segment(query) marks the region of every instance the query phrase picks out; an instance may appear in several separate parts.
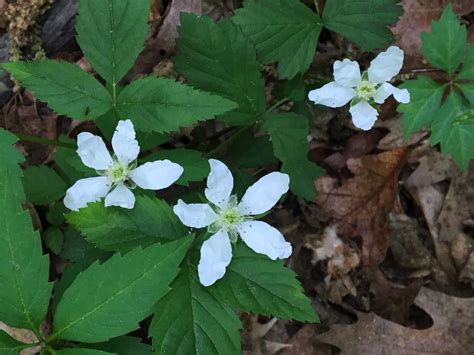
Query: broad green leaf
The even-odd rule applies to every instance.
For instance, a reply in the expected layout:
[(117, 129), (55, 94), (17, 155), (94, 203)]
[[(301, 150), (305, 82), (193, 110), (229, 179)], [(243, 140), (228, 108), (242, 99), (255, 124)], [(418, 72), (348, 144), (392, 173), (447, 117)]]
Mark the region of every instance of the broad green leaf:
[(276, 160), (273, 154), (273, 149), (272, 144), (268, 136), (255, 137), (253, 131), (249, 131), (242, 135), (229, 147), (228, 154), (231, 158), (232, 162), (242, 168), (252, 168), (261, 167), (276, 162)]
[(81, 348), (64, 348), (59, 350), (58, 350), (53, 354), (64, 355), (99, 355), (116, 354), (116, 355), (119, 353), (111, 353), (93, 349)]
[(151, 161), (167, 159), (180, 165), (185, 169), (182, 176), (175, 182), (180, 185), (188, 186), (190, 182), (201, 181), (209, 175), (210, 171), (210, 167), (207, 159), (203, 157), (202, 153), (196, 150), (177, 148), (179, 149), (167, 150), (161, 150), (148, 155), (141, 160), (143, 162), (151, 162)]
[(460, 83), (456, 86), (458, 86), (462, 93), (470, 103), (470, 104), (474, 106), (474, 78), (473, 81), (464, 83)]
[(409, 104), (400, 104), (397, 110), (403, 114), (402, 119), (404, 130), (404, 134), (406, 137), (424, 127), (428, 127), (430, 125), (440, 106), (442, 97), (445, 89), (445, 86), (436, 82), (431, 79), (421, 75), (417, 80), (411, 80), (406, 82), (399, 87), (405, 88), (410, 92), (411, 98)]
[(63, 246), (60, 255), (63, 258), (73, 262), (77, 262), (86, 259), (90, 260), (91, 262), (96, 260), (105, 254), (110, 254), (107, 252), (105, 252), (99, 249), (95, 248), (93, 244), (86, 241), (84, 237), (76, 230), (71, 226), (67, 226), (63, 231), (64, 239)]
[(460, 114), (463, 107), (462, 99), (455, 91), (451, 91), (447, 98), (444, 101), (440, 108), (437, 109), (432, 119), (431, 129), (430, 142), (433, 145), (437, 144), (443, 141), (449, 134), (451, 126), (455, 119)]
[(129, 118), (135, 123), (138, 130), (149, 132), (170, 132), (202, 120), (210, 119), (235, 108), (237, 104), (222, 97), (198, 90), (170, 79), (152, 77), (148, 77), (133, 82), (121, 92), (118, 98), (118, 110), (122, 118)]
[(286, 98), (292, 101), (301, 101), (305, 100), (306, 96), (304, 80), (302, 75), (299, 75), (294, 78), (290, 80), (279, 82), (275, 88), (272, 93), (277, 99), (282, 100)]
[[(82, 162), (75, 149), (65, 148), (67, 147), (58, 146), (56, 149), (55, 161), (56, 165), (56, 169), (59, 173), (70, 186), (80, 179), (97, 175), (94, 170), (85, 166)], [(74, 144), (77, 142), (65, 136), (61, 136), (58, 141)]]
[(100, 350), (113, 352), (122, 355), (149, 355), (153, 354), (152, 348), (150, 345), (142, 343), (139, 338), (132, 336), (124, 336), (112, 339), (107, 342), (95, 344), (90, 344), (89, 347)]
[(18, 341), (10, 336), (2, 330), (0, 330), (0, 354), (5, 355), (19, 355), (21, 350), (23, 350), (27, 345)]
[(0, 285), (0, 320), (11, 326), (20, 328), (37, 329), (47, 312), (52, 286), (48, 281), (49, 275), (49, 262), (48, 257), (43, 255), (42, 250), (41, 239), (38, 233), (33, 231), (32, 223), (28, 211), (22, 208), (25, 198), (22, 183), (22, 171), (19, 165), (23, 160), (23, 156), (13, 145), (17, 140), (14, 135), (0, 128)]
[(246, 0), (242, 8), (237, 10), (233, 19), (234, 21), (250, 39), (255, 46), (259, 60), (265, 64), (279, 62), (278, 69), (281, 78), (292, 78), (299, 73), (305, 72), (309, 67), (313, 59), (322, 25), (320, 17), (298, 0)]
[(51, 339), (60, 339), (84, 342), (101, 342), (130, 332), (139, 327), (138, 323), (150, 314), (155, 303), (169, 291), (169, 285), (178, 273), (178, 267), (186, 252), (192, 242), (192, 238), (183, 238), (179, 240), (162, 245), (153, 245), (145, 249), (137, 248), (123, 256), (116, 254), (102, 264), (96, 262), (78, 276), (72, 284), (65, 292), (58, 304), (54, 313), (53, 322), (54, 332)]
[(79, 0), (79, 15), (77, 19), (77, 41), (88, 60), (96, 71), (107, 81), (113, 84), (118, 83), (132, 66), (143, 48), (148, 29), (147, 21), (150, 9), (150, 0)]
[(91, 75), (86, 72), (76, 65), (61, 61), (43, 60), (41, 61), (19, 62), (4, 64), (4, 68), (8, 71), (28, 89), (40, 100), (47, 103), (53, 110), (62, 115), (68, 116), (74, 119), (85, 120), (96, 118), (108, 111), (112, 106), (112, 99), (106, 89)]
[(67, 186), (61, 177), (51, 168), (44, 165), (38, 166), (30, 166), (24, 170), (23, 184), (27, 200), (37, 205), (46, 205), (56, 201), (64, 196)]
[(431, 33), (421, 33), (421, 39), (422, 45), (420, 50), (429, 63), (436, 67), (444, 70), (450, 74), (453, 74), (461, 62), (465, 53), (466, 48), (467, 32), (465, 26), (460, 24), (460, 22), (453, 10), (450, 3), (445, 9), (439, 21), (432, 21)]
[(322, 175), (323, 170), (315, 164), (309, 161), (307, 157), (309, 148), (307, 138), (309, 131), (308, 121), (306, 117), (292, 113), (287, 113), (283, 114), (271, 114), (266, 117), (262, 129), (270, 134), (272, 141), (275, 156), (283, 162), (282, 171), (286, 173), (290, 176), (290, 189), (297, 195), (307, 200), (314, 200), (316, 192), (314, 185), (315, 179)]
[(179, 53), (174, 60), (176, 70), (186, 78), (190, 84), (196, 87), (222, 96), (237, 103), (238, 108), (218, 118), (225, 122), (234, 125), (251, 124), (261, 119), (266, 110), (264, 84), (256, 57), (255, 49), (252, 44), (242, 33), (238, 27), (228, 20), (224, 20), (216, 23), (206, 16), (198, 17), (194, 15), (183, 13), (181, 17), (181, 25), (178, 30), (180, 35), (177, 41)]
[(64, 214), (65, 214), (70, 211), (64, 206), (64, 205), (62, 201), (58, 201), (51, 206), (50, 207), (46, 217), (48, 222), (53, 225), (56, 226), (61, 226), (65, 221)]
[(468, 48), (465, 56), (463, 62), (464, 63), (459, 74), (457, 78), (463, 80), (467, 80), (474, 81), (474, 46), (472, 43)]
[(223, 354), (227, 355), (240, 354), (240, 336), (239, 331), (242, 327), (239, 319), (230, 308), (222, 304), (210, 294), (208, 289), (200, 284), (197, 278), (197, 273), (194, 267), (186, 263), (173, 283), (171, 291), (161, 300), (157, 304), (155, 308), (155, 314), (150, 327), (149, 336), (153, 338), (153, 346), (158, 354), (181, 354), (218, 355)]
[(64, 240), (64, 236), (60, 228), (55, 226), (50, 226), (45, 230), (44, 235), (45, 243), (48, 249), (54, 253), (54, 254), (59, 255), (61, 251), (63, 244)]
[(287, 319), (292, 319), (307, 322), (320, 322), (311, 304), (310, 299), (305, 296), (303, 290), (293, 271), (285, 267), (281, 260), (274, 261), (263, 255), (255, 253), (242, 243), (238, 243), (233, 251), (233, 257), (224, 277), (209, 288), (212, 295), (220, 301), (234, 308), (244, 312), (255, 313)]
[(138, 246), (144, 247), (157, 242), (164, 242), (181, 238), (188, 234), (187, 229), (182, 225), (170, 206), (163, 200), (141, 196), (137, 196), (134, 209), (125, 209), (118, 207), (105, 207), (102, 202), (92, 203), (76, 212), (72, 212), (67, 215), (67, 221), (82, 233), (88, 241), (101, 249), (111, 251), (126, 251)]
[(399, 0), (327, 0), (324, 8), (323, 15), (323, 21), (326, 27), (340, 34), (354, 42), (364, 50), (371, 51), (377, 48), (382, 48), (386, 47), (393, 42), (393, 35), (387, 27), (396, 22), (403, 12), (402, 8)]

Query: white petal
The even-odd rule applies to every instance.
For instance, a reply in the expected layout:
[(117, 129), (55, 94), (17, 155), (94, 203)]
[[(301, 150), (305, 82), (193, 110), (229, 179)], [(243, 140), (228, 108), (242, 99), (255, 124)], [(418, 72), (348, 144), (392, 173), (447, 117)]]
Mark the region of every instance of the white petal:
[(214, 159), (210, 159), (209, 162), (211, 169), (210, 173), (207, 179), (207, 187), (205, 190), (205, 195), (208, 200), (214, 204), (218, 206), (223, 207), (227, 206), (228, 201), (233, 189), (233, 178), (232, 174), (226, 165), (220, 161)]
[(334, 108), (343, 106), (356, 96), (356, 91), (351, 88), (342, 87), (334, 81), (329, 83), (318, 89), (313, 90), (308, 93), (308, 98), (316, 104), (320, 104), (326, 106)]
[(238, 206), (240, 212), (244, 215), (255, 215), (267, 212), (269, 210), (278, 202), (282, 195), (288, 191), (289, 187), (289, 175), (277, 172), (273, 172), (264, 176), (251, 186), (247, 190)]
[(211, 285), (224, 276), (227, 267), (231, 261), (232, 257), (232, 247), (227, 233), (221, 230), (212, 236), (202, 244), (200, 253), (201, 255), (198, 268), (199, 279), (202, 285), (207, 286)]
[(208, 226), (216, 221), (218, 217), (216, 214), (208, 204), (187, 204), (180, 199), (173, 209), (174, 213), (176, 214), (183, 224), (189, 227), (198, 228), (202, 228)]
[(144, 189), (150, 189), (155, 190), (167, 188), (175, 182), (182, 174), (184, 170), (181, 166), (168, 160), (157, 160), (159, 161), (149, 162), (142, 165), (130, 172), (129, 177), (140, 187)]
[(88, 132), (83, 132), (78, 135), (77, 139), (78, 147), (77, 152), (81, 159), (84, 165), (85, 165), (96, 170), (106, 170), (113, 162), (110, 154), (106, 146), (101, 137), (92, 134)]
[(89, 203), (99, 201), (106, 196), (110, 189), (111, 185), (107, 177), (91, 177), (79, 180), (67, 190), (64, 200), (64, 205), (71, 210), (76, 211), (84, 207)]
[(389, 83), (385, 82), (378, 89), (374, 97), (374, 102), (381, 104), (391, 95), (393, 95), (395, 99), (399, 102), (404, 103), (408, 103), (410, 100), (410, 94), (407, 89), (400, 89), (396, 87)]
[(131, 190), (126, 187), (123, 183), (119, 183), (117, 187), (106, 196), (105, 203), (105, 207), (116, 206), (129, 209), (133, 209), (135, 201), (135, 197)]
[(371, 129), (378, 117), (378, 113), (376, 109), (372, 107), (367, 101), (362, 101), (357, 104), (353, 106), (349, 110), (352, 116), (353, 123), (356, 127), (366, 131)]
[(273, 260), (286, 258), (290, 256), (292, 252), (292, 245), (286, 241), (280, 231), (266, 223), (261, 221), (248, 221), (240, 223), (238, 227), (240, 236), (247, 246), (257, 253), (264, 254)]
[(402, 50), (395, 46), (390, 46), (386, 51), (379, 54), (376, 58), (371, 61), (370, 66), (368, 70), (368, 77), (370, 82), (379, 84), (390, 80), (399, 73), (402, 67), (404, 58), (404, 54)]
[(333, 67), (335, 82), (341, 86), (350, 88), (353, 87), (357, 87), (361, 82), (361, 76), (359, 64), (355, 61), (352, 61), (348, 59), (344, 59), (343, 61), (338, 61), (340, 60), (335, 61)]
[(112, 146), (115, 154), (117, 158), (120, 163), (127, 164), (135, 160), (138, 156), (140, 149), (139, 145), (136, 139), (136, 134), (132, 122), (129, 120), (122, 120), (118, 122), (116, 129), (112, 138)]

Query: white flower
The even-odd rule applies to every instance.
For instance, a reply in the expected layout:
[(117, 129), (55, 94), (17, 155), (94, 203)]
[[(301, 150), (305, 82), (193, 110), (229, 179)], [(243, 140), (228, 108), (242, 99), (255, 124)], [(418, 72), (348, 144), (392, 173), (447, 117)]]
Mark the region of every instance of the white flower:
[(198, 266), (199, 281), (205, 286), (211, 285), (219, 279), (223, 277), (232, 257), (232, 247), (231, 242), (236, 242), (239, 235), (244, 242), (255, 252), (266, 255), (273, 260), (286, 258), (290, 256), (292, 249), (291, 244), (286, 242), (282, 234), (275, 228), (264, 222), (253, 220), (256, 216), (270, 210), (289, 189), (289, 176), (278, 172), (268, 174), (249, 187), (239, 204), (235, 195), (231, 195), (233, 187), (233, 177), (227, 166), (220, 161), (210, 159), (211, 172), (207, 180), (207, 186), (205, 194), (210, 204), (187, 204), (180, 200), (174, 207), (174, 212), (186, 226), (197, 228), (207, 227), (212, 236), (204, 242), (201, 248), (201, 257)]
[(395, 46), (391, 46), (386, 51), (379, 54), (370, 64), (368, 70), (361, 75), (359, 65), (357, 62), (346, 59), (335, 62), (333, 68), (335, 81), (329, 83), (318, 89), (310, 91), (308, 96), (310, 100), (315, 103), (334, 108), (344, 106), (351, 100), (350, 111), (354, 125), (363, 130), (370, 130), (373, 126), (378, 116), (378, 112), (372, 105), (373, 102), (381, 105), (391, 94), (398, 102), (407, 103), (410, 101), (410, 95), (407, 89), (399, 89), (395, 87), (388, 82), (401, 70), (403, 64), (404, 54), (402, 50)]
[(95, 169), (100, 176), (87, 178), (79, 180), (67, 190), (64, 200), (65, 206), (73, 211), (85, 207), (88, 203), (99, 201), (105, 196), (105, 206), (118, 206), (130, 209), (134, 208), (135, 198), (131, 190), (137, 186), (146, 189), (156, 190), (166, 188), (175, 182), (183, 172), (183, 168), (179, 165), (168, 160), (160, 160), (146, 163), (138, 167), (136, 161), (140, 150), (139, 145), (135, 137), (135, 131), (131, 120), (119, 121), (115, 132), (112, 138), (112, 145), (115, 155), (111, 156), (102, 138), (88, 132), (80, 133), (77, 138), (78, 146), (77, 152), (84, 164), (89, 167)]

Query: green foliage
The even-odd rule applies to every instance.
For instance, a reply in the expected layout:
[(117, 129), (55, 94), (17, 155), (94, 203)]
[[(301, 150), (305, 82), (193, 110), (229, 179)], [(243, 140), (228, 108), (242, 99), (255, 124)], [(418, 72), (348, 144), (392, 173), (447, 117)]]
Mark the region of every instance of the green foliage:
[(93, 349), (79, 348), (64, 348), (54, 352), (56, 353), (54, 354), (65, 355), (98, 355), (115, 354), (119, 354), (117, 353), (111, 353)]
[(23, 184), (27, 200), (37, 205), (46, 205), (56, 201), (64, 196), (67, 186), (60, 176), (51, 168), (44, 165), (38, 166), (30, 166), (24, 170)]
[(460, 24), (459, 20), (453, 11), (451, 3), (444, 10), (439, 22), (432, 21), (431, 33), (421, 33), (422, 46), (421, 49), (422, 53), (429, 63), (438, 68), (442, 69), (451, 75), (453, 74), (460, 64), (465, 53), (466, 47), (467, 32), (465, 26)]
[(260, 62), (267, 64), (279, 61), (278, 69), (280, 77), (290, 79), (299, 73), (306, 71), (312, 62), (322, 25), (320, 17), (299, 1), (291, 0), (246, 0), (242, 8), (237, 10), (233, 19), (234, 21), (250, 39), (255, 46)]
[[(61, 176), (70, 185), (74, 184), (79, 179), (96, 175), (94, 170), (85, 166), (82, 162), (80, 158), (75, 150), (60, 146), (56, 147), (56, 152), (55, 159), (56, 169)], [(61, 136), (58, 141), (73, 144), (77, 144), (71, 139), (70, 139), (65, 136)]]
[(161, 300), (156, 304), (154, 317), (150, 329), (150, 335), (153, 339), (153, 346), (158, 354), (216, 354), (237, 355), (241, 353), (239, 331), (241, 327), (240, 321), (232, 310), (219, 302), (208, 290), (199, 283), (195, 268), (186, 262), (181, 271), (171, 286), (172, 290)]
[(268, 136), (255, 137), (253, 132), (249, 131), (239, 137), (229, 148), (228, 154), (231, 156), (233, 162), (241, 168), (250, 168), (261, 167), (276, 162), (276, 160), (273, 155), (273, 148)]
[(177, 41), (179, 53), (174, 60), (176, 70), (184, 76), (191, 85), (222, 96), (237, 103), (238, 108), (218, 118), (231, 125), (250, 124), (262, 118), (266, 108), (264, 90), (264, 83), (261, 77), (254, 47), (235, 25), (230, 20), (224, 20), (216, 23), (207, 17), (198, 17), (194, 15), (182, 13), (181, 18), (181, 25), (179, 29), (180, 36)]
[(267, 116), (262, 127), (271, 137), (275, 156), (283, 162), (282, 171), (286, 173), (290, 176), (290, 189), (297, 195), (307, 200), (314, 200), (316, 192), (314, 185), (314, 180), (323, 174), (322, 169), (307, 159), (308, 149), (309, 149), (307, 139), (309, 132), (308, 122), (306, 117), (292, 113), (286, 113), (282, 114), (271, 114)]
[(393, 35), (387, 27), (396, 22), (403, 12), (402, 8), (399, 0), (327, 0), (322, 17), (324, 25), (354, 42), (364, 50), (369, 51), (387, 46), (393, 42)]
[(474, 45), (472, 44), (468, 47), (464, 60), (464, 64), (460, 71), (459, 75), (457, 77), (458, 79), (463, 80), (474, 80)]
[(0, 354), (5, 355), (16, 355), (20, 354), (20, 351), (25, 348), (25, 344), (22, 343), (11, 337), (6, 333), (2, 330), (0, 330)]
[(271, 317), (276, 317), (307, 322), (320, 322), (309, 300), (304, 294), (302, 287), (296, 279), (294, 272), (284, 266), (281, 260), (272, 261), (268, 257), (255, 253), (242, 243), (238, 243), (233, 252), (232, 262), (228, 267), (224, 278), (209, 288), (216, 299), (240, 311), (261, 314)]
[(45, 230), (44, 235), (45, 243), (48, 249), (52, 251), (54, 254), (59, 255), (61, 251), (63, 244), (64, 240), (64, 236), (60, 228), (59, 228), (55, 226), (52, 226)]
[(131, 336), (123, 336), (116, 338), (112, 339), (107, 342), (103, 343), (93, 344), (89, 345), (89, 347), (100, 350), (112, 352), (122, 355), (149, 355), (153, 354), (152, 348), (150, 345), (142, 343), (139, 338)]
[(67, 215), (67, 221), (82, 233), (90, 243), (94, 244), (101, 249), (111, 251), (126, 251), (139, 246), (144, 247), (154, 243), (179, 239), (187, 235), (187, 230), (181, 223), (168, 204), (162, 200), (137, 195), (134, 209), (125, 209), (118, 207), (105, 207), (103, 202), (92, 203), (78, 211), (72, 212)]
[(148, 29), (147, 23), (150, 7), (150, 0), (80, 0), (79, 5), (79, 15), (77, 19), (77, 40), (83, 52), (95, 70), (106, 80), (114, 85), (123, 77), (132, 66), (143, 48)]
[(48, 222), (53, 225), (56, 226), (61, 226), (64, 222), (65, 221), (64, 214), (70, 211), (64, 206), (64, 205), (62, 201), (60, 201), (55, 203), (50, 207), (46, 217)]
[(85, 240), (83, 236), (76, 230), (71, 226), (67, 226), (63, 231), (64, 238), (63, 245), (60, 256), (65, 259), (73, 262), (77, 262), (86, 259), (93, 261), (97, 260), (102, 255), (107, 253), (94, 247), (94, 245)]
[(51, 339), (60, 339), (87, 342), (99, 342), (128, 333), (138, 328), (138, 323), (151, 313), (153, 305), (168, 292), (170, 284), (178, 272), (178, 267), (192, 241), (192, 238), (182, 238), (179, 240), (162, 245), (153, 245), (145, 249), (137, 248), (123, 256), (116, 254), (102, 264), (95, 263), (77, 277), (70, 287), (65, 291), (54, 312), (54, 332)]
[(48, 103), (49, 106), (58, 113), (75, 119), (82, 120), (90, 119), (98, 117), (108, 111), (112, 105), (112, 99), (106, 89), (92, 76), (76, 65), (61, 61), (45, 60), (40, 61), (28, 62), (19, 62), (4, 64), (4, 68), (9, 72), (27, 88), (32, 91), (37, 98), (42, 101)]
[(42, 254), (41, 238), (37, 232), (33, 232), (32, 225), (28, 211), (23, 210), (22, 205), (25, 201), (22, 183), (22, 171), (18, 164), (23, 161), (22, 154), (13, 147), (17, 137), (0, 128), (0, 279), (2, 283), (0, 289), (0, 320), (14, 327), (25, 328), (37, 330), (47, 311), (52, 285), (48, 282), (49, 272), (48, 257)]

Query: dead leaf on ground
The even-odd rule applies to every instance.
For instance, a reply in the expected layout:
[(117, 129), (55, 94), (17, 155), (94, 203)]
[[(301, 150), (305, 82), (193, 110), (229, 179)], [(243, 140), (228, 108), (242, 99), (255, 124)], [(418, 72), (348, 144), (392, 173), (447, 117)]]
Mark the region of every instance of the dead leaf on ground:
[[(15, 339), (24, 343), (34, 343), (38, 341), (36, 336), (31, 330), (16, 328), (11, 327), (0, 321), (0, 330), (4, 331), (8, 334)], [(38, 353), (40, 349), (39, 347), (34, 347), (36, 348), (31, 348), (20, 351), (20, 355), (33, 355)]]

